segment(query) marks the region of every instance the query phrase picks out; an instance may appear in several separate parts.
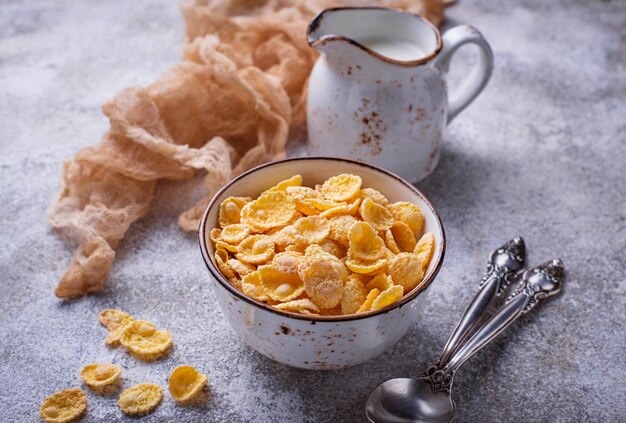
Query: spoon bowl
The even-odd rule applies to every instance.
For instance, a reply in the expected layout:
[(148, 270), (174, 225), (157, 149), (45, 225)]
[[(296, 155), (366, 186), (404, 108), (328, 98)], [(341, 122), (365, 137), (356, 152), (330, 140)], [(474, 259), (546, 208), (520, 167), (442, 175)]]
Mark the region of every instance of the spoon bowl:
[(455, 414), (455, 404), (452, 397), (440, 391), (434, 391), (429, 382), (421, 378), (395, 378), (382, 383), (371, 393), (366, 405), (366, 415), (369, 420), (375, 422), (404, 423), (414, 422), (437, 423), (446, 423), (451, 421)]

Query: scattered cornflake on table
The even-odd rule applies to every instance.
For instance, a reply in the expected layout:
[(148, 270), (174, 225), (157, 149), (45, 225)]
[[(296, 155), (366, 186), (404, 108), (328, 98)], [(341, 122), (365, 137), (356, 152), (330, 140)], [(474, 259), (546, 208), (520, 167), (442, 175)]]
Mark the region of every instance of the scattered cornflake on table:
[(122, 335), (126, 326), (134, 320), (129, 314), (118, 310), (110, 309), (105, 309), (99, 314), (98, 319), (109, 331), (105, 341), (107, 345), (114, 346), (118, 345)]
[(80, 374), (86, 385), (93, 389), (94, 391), (99, 392), (108, 387), (115, 385), (120, 379), (122, 372), (121, 366), (110, 364), (95, 364), (89, 364), (84, 366), (81, 371)]
[(67, 423), (77, 420), (86, 411), (87, 405), (86, 397), (83, 391), (78, 388), (70, 388), (55, 393), (45, 399), (40, 408), (40, 414), (43, 420), (50, 423)]
[(168, 331), (157, 330), (156, 326), (149, 322), (144, 320), (136, 320), (127, 325), (122, 335), (120, 342), (126, 349), (139, 358), (148, 361), (154, 360), (160, 358), (167, 353), (172, 343), (172, 334)]
[(128, 415), (141, 415), (146, 414), (154, 410), (159, 404), (162, 398), (162, 391), (161, 387), (155, 384), (147, 383), (139, 384), (125, 390), (119, 397), (118, 404), (121, 410)]
[(99, 314), (98, 319), (109, 331), (106, 341), (107, 345), (114, 346), (121, 344), (130, 352), (138, 358), (148, 361), (154, 360), (162, 357), (168, 352), (172, 344), (172, 334), (168, 331), (157, 330), (156, 326), (150, 322), (143, 320), (136, 320), (127, 313), (118, 310), (110, 309), (106, 309)]
[(190, 366), (178, 366), (171, 374), (169, 378), (169, 389), (172, 396), (177, 402), (184, 403), (190, 401), (198, 395), (206, 384), (208, 380), (207, 376), (199, 372), (194, 368)]

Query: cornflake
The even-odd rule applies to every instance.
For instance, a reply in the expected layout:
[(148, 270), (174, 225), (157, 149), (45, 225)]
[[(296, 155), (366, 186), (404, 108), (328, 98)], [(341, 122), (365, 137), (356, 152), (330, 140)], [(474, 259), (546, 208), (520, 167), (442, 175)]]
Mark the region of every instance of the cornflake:
[(341, 216), (336, 216), (329, 219), (331, 227), (330, 237), (334, 240), (348, 247), (349, 240), (348, 239), (348, 232), (350, 228), (357, 220), (354, 216), (350, 215), (339, 215)]
[(221, 232), (220, 236), (220, 240), (228, 244), (234, 245), (238, 244), (250, 235), (250, 228), (243, 224), (233, 224), (225, 227)]
[(110, 364), (89, 364), (82, 367), (80, 374), (86, 385), (93, 389), (97, 390), (114, 384), (121, 378), (121, 366)]
[(270, 298), (276, 301), (283, 302), (289, 301), (294, 299), (301, 295), (305, 289), (303, 282), (297, 274), (289, 273), (283, 273), (272, 265), (263, 265), (258, 268), (258, 272), (263, 290)]
[(401, 252), (396, 242), (392, 232), (389, 228), (384, 233), (384, 237), (385, 243), (388, 249), (394, 254), (398, 254)]
[(360, 205), (360, 214), (364, 221), (370, 224), (375, 231), (388, 230), (394, 223), (394, 217), (389, 209), (383, 205), (374, 201), (369, 198), (365, 198)]
[(344, 250), (339, 244), (332, 240), (326, 239), (318, 244), (324, 251), (328, 253), (333, 255), (338, 258), (343, 258), (346, 254)]
[(270, 229), (288, 224), (297, 212), (294, 199), (282, 191), (273, 191), (262, 195), (257, 199), (245, 205), (241, 213), (241, 221), (256, 230), (265, 231)]
[(138, 357), (145, 360), (152, 360), (160, 357), (167, 352), (172, 344), (172, 336), (170, 332), (158, 330), (152, 323), (144, 320), (137, 320), (127, 325), (121, 338), (121, 344)]
[(343, 205), (343, 203), (339, 203), (319, 198), (315, 198), (311, 200), (311, 202), (315, 208), (321, 211), (323, 211), (331, 209)]
[(45, 399), (40, 407), (40, 414), (43, 420), (50, 423), (65, 423), (74, 421), (80, 417), (86, 410), (87, 406), (86, 396), (82, 390), (77, 388), (70, 388), (55, 393)]
[(217, 248), (226, 250), (230, 252), (237, 252), (237, 245), (232, 245), (226, 242), (222, 238), (222, 230), (215, 228), (210, 231), (209, 235), (211, 240), (213, 241)]
[(362, 184), (362, 180), (358, 175), (342, 174), (330, 178), (322, 184), (321, 191), (326, 198), (333, 201), (340, 202), (350, 200), (358, 194)]
[(178, 366), (170, 375), (168, 384), (171, 395), (177, 402), (184, 403), (189, 401), (198, 395), (206, 384), (208, 380), (207, 376), (199, 372), (194, 368), (190, 366)]
[(322, 198), (321, 193), (312, 189), (308, 187), (296, 186), (298, 187), (287, 187), (286, 190), (287, 194), (291, 196), (294, 199), (297, 211), (305, 215), (319, 215), (321, 212), (317, 209), (313, 203), (313, 200)]
[(374, 301), (378, 296), (380, 292), (378, 288), (373, 288), (368, 294), (364, 302), (361, 306), (357, 311), (357, 313), (359, 313), (366, 312), (370, 310)]
[(239, 223), (241, 215), (241, 210), (247, 203), (251, 201), (251, 198), (247, 197), (229, 197), (220, 204), (218, 222), (221, 227), (224, 228), (229, 225)]
[(382, 292), (393, 286), (393, 282), (389, 276), (384, 274), (379, 274), (373, 278), (366, 284), (365, 288), (368, 293), (374, 289), (377, 289)]
[(407, 202), (397, 202), (388, 206), (395, 219), (404, 223), (417, 235), (422, 230), (424, 222), (424, 216), (421, 210), (417, 205)]
[(348, 255), (353, 259), (366, 260), (376, 260), (382, 257), (385, 253), (384, 249), (385, 245), (384, 242), (367, 222), (355, 222), (350, 228), (348, 233), (349, 245)]
[(381, 204), (385, 206), (389, 204), (389, 202), (387, 198), (382, 194), (378, 191), (371, 188), (363, 188), (360, 193), (363, 199), (368, 198), (377, 203)]
[(327, 219), (317, 216), (310, 216), (301, 219), (294, 223), (294, 227), (306, 241), (308, 244), (317, 244), (322, 242), (330, 234), (330, 224)]
[(144, 384), (139, 384), (125, 390), (119, 397), (118, 404), (122, 411), (129, 415), (141, 415), (146, 414), (154, 410), (159, 404), (162, 398), (162, 390), (160, 386), (149, 383), (142, 383)]
[(323, 309), (329, 309), (335, 307), (340, 303), (344, 289), (344, 284), (347, 278), (347, 272), (342, 262), (334, 256), (325, 252), (320, 249), (322, 251), (312, 254), (307, 254), (301, 259), (298, 271), (298, 274), (304, 282), (304, 286), (307, 294), (316, 305)]
[(126, 326), (133, 321), (133, 317), (126, 313), (118, 310), (110, 309), (105, 309), (99, 314), (98, 318), (101, 324), (102, 324), (110, 331), (105, 340), (105, 343), (110, 346), (115, 346), (119, 344), (122, 335)]
[(422, 264), (417, 255), (410, 253), (400, 253), (392, 259), (389, 265), (389, 272), (394, 284), (403, 286), (407, 293), (419, 284), (423, 275)]
[(218, 267), (221, 272), (225, 276), (230, 280), (235, 278), (235, 274), (234, 271), (228, 262), (230, 261), (228, 258), (228, 253), (225, 249), (218, 247), (215, 253), (215, 260)]
[(434, 249), (434, 235), (430, 232), (423, 235), (415, 247), (414, 252), (420, 260), (422, 264), (422, 268), (423, 272), (425, 272), (432, 257)]
[(261, 283), (259, 272), (255, 271), (247, 275), (242, 279), (241, 284), (241, 289), (243, 293), (254, 299), (261, 301), (268, 301), (269, 298), (264, 289)]
[(358, 210), (361, 201), (360, 198), (351, 203), (344, 203), (332, 208), (326, 210), (319, 215), (325, 218), (332, 216), (345, 214), (350, 215), (354, 215)]
[(414, 233), (410, 227), (406, 223), (399, 221), (393, 223), (390, 229), (393, 239), (400, 250), (404, 252), (412, 252), (415, 248), (417, 242)]
[(367, 292), (362, 282), (357, 277), (351, 276), (347, 281), (345, 285), (344, 292), (341, 302), (341, 310), (343, 314), (351, 314), (357, 311), (365, 301)]
[(239, 277), (243, 277), (255, 271), (256, 269), (255, 267), (247, 263), (242, 262), (236, 259), (229, 259), (226, 263), (233, 271), (237, 273)]
[(277, 270), (282, 273), (289, 274), (297, 274), (299, 258), (303, 255), (302, 253), (293, 251), (285, 251), (274, 256), (272, 263)]
[(301, 174), (278, 182), (255, 199), (246, 197), (228, 197), (220, 206), (219, 226), (208, 233), (215, 247), (215, 263), (225, 278), (244, 294), (278, 310), (312, 316), (318, 315), (327, 316), (360, 313), (383, 308), (395, 303), (420, 284), (433, 254), (436, 242), (432, 233), (422, 234), (425, 218), (417, 205), (403, 201), (392, 203), (380, 192), (372, 188), (362, 186), (362, 179), (357, 175), (343, 174), (330, 178), (322, 184), (311, 187), (304, 185)]
[(297, 312), (306, 314), (319, 313), (321, 311), (319, 307), (313, 303), (310, 299), (306, 298), (307, 299), (294, 300), (278, 304), (273, 306), (275, 309)]
[(305, 238), (301, 234), (299, 230), (293, 225), (289, 225), (282, 228), (278, 228), (268, 232), (268, 235), (274, 243), (277, 250), (282, 251), (286, 250), (290, 246), (298, 246), (303, 245), (307, 243)]
[(293, 252), (297, 253), (304, 254), (304, 252), (308, 246), (306, 243), (296, 243), (285, 248), (285, 252)]
[(383, 258), (371, 261), (363, 261), (352, 259), (346, 260), (346, 266), (353, 272), (359, 274), (371, 274), (385, 268), (387, 264), (388, 260)]
[(371, 309), (376, 309), (385, 307), (394, 303), (399, 300), (403, 296), (404, 290), (403, 286), (398, 285), (394, 285), (379, 294), (374, 300), (371, 305)]
[(260, 264), (268, 261), (273, 257), (275, 250), (275, 244), (269, 236), (265, 235), (253, 235), (242, 241), (239, 245), (237, 251), (238, 251), (235, 255), (237, 259), (250, 264)]
[(268, 192), (285, 191), (289, 188), (298, 187), (302, 185), (303, 179), (301, 175), (295, 175), (290, 178), (286, 180), (280, 182), (276, 185), (265, 192), (262, 195)]

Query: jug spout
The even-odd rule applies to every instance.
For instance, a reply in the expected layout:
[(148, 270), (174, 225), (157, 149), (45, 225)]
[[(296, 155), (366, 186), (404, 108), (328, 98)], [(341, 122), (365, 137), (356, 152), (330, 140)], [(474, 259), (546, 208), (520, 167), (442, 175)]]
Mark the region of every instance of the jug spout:
[(345, 76), (351, 76), (355, 70), (369, 69), (369, 71), (373, 71), (381, 64), (379, 59), (372, 57), (357, 44), (352, 40), (343, 36), (331, 34), (331, 35), (321, 37), (318, 41), (310, 42), (310, 45), (323, 55), (324, 61), (328, 63), (330, 67)]
[(328, 61), (335, 64), (351, 62), (354, 67), (386, 67), (393, 66), (398, 70), (402, 68), (413, 67), (430, 62), (438, 54), (442, 47), (441, 35), (433, 26), (418, 15), (390, 9), (372, 7), (328, 8), (315, 17), (308, 27), (307, 36), (309, 45), (327, 56)]
[(348, 57), (354, 54), (359, 55), (359, 43), (350, 37), (343, 29), (340, 21), (338, 21), (337, 16), (334, 10), (330, 9), (322, 12), (313, 19), (308, 28), (307, 33), (307, 40), (310, 46), (315, 49), (320, 53), (326, 55), (328, 60), (334, 62), (341, 57)]

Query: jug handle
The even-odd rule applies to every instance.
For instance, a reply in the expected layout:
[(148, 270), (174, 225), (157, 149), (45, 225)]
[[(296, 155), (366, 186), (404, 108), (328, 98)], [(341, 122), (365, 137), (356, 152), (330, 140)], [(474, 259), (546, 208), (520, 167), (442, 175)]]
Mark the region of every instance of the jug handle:
[(466, 44), (474, 44), (478, 46), (480, 51), (479, 62), (459, 88), (450, 96), (448, 114), (448, 124), (466, 107), (472, 102), (485, 87), (491, 76), (493, 68), (493, 53), (489, 44), (479, 31), (473, 27), (468, 25), (461, 25), (452, 28), (443, 34), (443, 48), (434, 63), (434, 65), (440, 68), (444, 75), (448, 72), (451, 59), (458, 48)]

